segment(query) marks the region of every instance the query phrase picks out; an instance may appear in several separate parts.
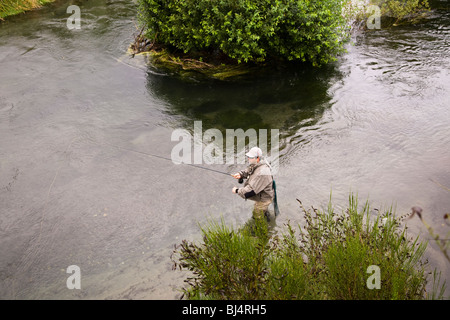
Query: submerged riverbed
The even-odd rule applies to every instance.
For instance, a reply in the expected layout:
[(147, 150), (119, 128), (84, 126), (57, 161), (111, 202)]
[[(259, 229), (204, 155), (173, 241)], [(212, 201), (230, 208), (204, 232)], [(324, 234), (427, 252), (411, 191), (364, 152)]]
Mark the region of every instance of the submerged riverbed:
[[(347, 54), (323, 69), (297, 68), (281, 69), (234, 81), (183, 80), (146, 66), (144, 57), (127, 57), (126, 51), (136, 32), (136, 6), (132, 1), (81, 0), (81, 30), (69, 30), (66, 25), (68, 1), (58, 0), (50, 5), (29, 13), (9, 18), (0, 25), (0, 299), (174, 299), (179, 297), (185, 274), (172, 270), (170, 259), (173, 246), (183, 239), (198, 239), (200, 232), (198, 224), (222, 217), (230, 224), (243, 225), (249, 217), (252, 204), (230, 193), (236, 182), (230, 177), (186, 166), (178, 166), (169, 161), (128, 150), (169, 157), (176, 143), (170, 140), (172, 132), (180, 128), (192, 130), (196, 121), (202, 121), (204, 129), (280, 129), (280, 166), (276, 177), (281, 214), (276, 222), (280, 230), (287, 221), (302, 222), (296, 197), (307, 206), (327, 207), (330, 195), (337, 210), (345, 208), (350, 191), (358, 193), (361, 203), (368, 198), (373, 207), (382, 210), (394, 205), (399, 215), (409, 212), (412, 206), (422, 206), (425, 220), (443, 234), (449, 229), (443, 224), (443, 214), (450, 211), (450, 193), (439, 185), (450, 187), (450, 54), (449, 40), (450, 12), (443, 7), (420, 24), (377, 30), (354, 36)], [(432, 265), (442, 271), (444, 278), (450, 279), (449, 265), (431, 242), (427, 254)], [(69, 290), (66, 285), (70, 265), (80, 266), (81, 289)], [(429, 236), (417, 219), (407, 220), (411, 235)], [(243, 165), (213, 165), (214, 169), (232, 173)]]

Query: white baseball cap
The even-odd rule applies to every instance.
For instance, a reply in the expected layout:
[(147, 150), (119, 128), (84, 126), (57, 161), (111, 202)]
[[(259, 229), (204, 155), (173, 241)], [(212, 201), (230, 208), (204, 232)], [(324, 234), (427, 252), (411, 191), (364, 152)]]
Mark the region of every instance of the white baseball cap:
[(261, 149), (257, 147), (254, 147), (250, 149), (248, 153), (246, 153), (246, 156), (251, 158), (255, 158), (263, 156), (262, 155), (262, 151)]

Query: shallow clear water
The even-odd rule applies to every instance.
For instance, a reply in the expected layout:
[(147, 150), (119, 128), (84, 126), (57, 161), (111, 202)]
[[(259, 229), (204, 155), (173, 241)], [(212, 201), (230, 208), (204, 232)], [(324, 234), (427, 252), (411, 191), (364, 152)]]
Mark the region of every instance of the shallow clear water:
[[(170, 256), (174, 243), (200, 238), (198, 223), (223, 216), (228, 223), (242, 225), (250, 216), (251, 204), (230, 193), (236, 181), (223, 175), (186, 166), (176, 166), (172, 162), (129, 150), (169, 157), (174, 146), (170, 136), (175, 129), (184, 128), (191, 131), (195, 120), (201, 120), (205, 129), (267, 128), (280, 130), (280, 167), (276, 177), (281, 214), (276, 222), (280, 229), (286, 221), (302, 222), (296, 197), (308, 206), (325, 207), (331, 194), (336, 209), (345, 208), (350, 191), (358, 193), (361, 203), (368, 198), (373, 207), (382, 209), (394, 205), (398, 214), (407, 213), (413, 205), (421, 206), (428, 222), (444, 233), (449, 227), (441, 227), (443, 214), (450, 211), (450, 195), (441, 185), (450, 187), (450, 87), (449, 10), (437, 10), (423, 23), (356, 35), (346, 54), (336, 62), (320, 70), (296, 68), (273, 71), (231, 82), (183, 80), (145, 66), (144, 56), (130, 58), (125, 53), (135, 34), (136, 5), (129, 1), (90, 0), (77, 2), (81, 9), (81, 30), (68, 30), (66, 26), (68, 1), (59, 1), (39, 10), (8, 19), (0, 25), (0, 298), (5, 299), (105, 299), (171, 299), (181, 296), (177, 290), (183, 283), (184, 274), (171, 270)], [(448, 280), (450, 273), (448, 264), (432, 243), (427, 253), (433, 266), (441, 270)], [(66, 285), (69, 265), (79, 265), (81, 272), (81, 290), (69, 290)], [(427, 233), (416, 219), (408, 220), (410, 232), (427, 238)], [(243, 167), (238, 165), (213, 165), (214, 169), (231, 172)]]

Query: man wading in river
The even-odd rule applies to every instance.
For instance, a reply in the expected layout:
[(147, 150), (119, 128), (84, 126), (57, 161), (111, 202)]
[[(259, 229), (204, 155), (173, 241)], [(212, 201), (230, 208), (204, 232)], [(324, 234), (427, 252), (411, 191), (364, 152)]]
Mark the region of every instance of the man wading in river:
[(262, 153), (261, 149), (257, 147), (252, 147), (246, 155), (249, 161), (249, 166), (245, 169), (238, 172), (232, 175), (235, 179), (246, 179), (243, 187), (239, 188), (233, 187), (232, 192), (240, 196), (246, 200), (250, 200), (255, 201), (254, 208), (252, 213), (253, 219), (266, 218), (269, 223), (271, 221), (268, 209), (274, 198), (273, 179), (270, 167), (267, 163), (261, 161)]

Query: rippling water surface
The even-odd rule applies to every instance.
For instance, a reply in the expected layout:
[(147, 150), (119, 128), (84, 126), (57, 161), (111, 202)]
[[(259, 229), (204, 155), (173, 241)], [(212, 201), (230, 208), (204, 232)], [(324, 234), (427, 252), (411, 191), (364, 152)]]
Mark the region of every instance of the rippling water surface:
[[(398, 214), (405, 214), (414, 205), (421, 206), (428, 222), (444, 233), (449, 229), (442, 226), (442, 215), (450, 210), (450, 194), (442, 186), (450, 187), (450, 87), (449, 10), (435, 10), (423, 23), (355, 35), (347, 53), (336, 62), (320, 70), (300, 69), (279, 70), (233, 82), (182, 80), (146, 67), (143, 57), (130, 58), (125, 53), (136, 32), (136, 6), (132, 1), (79, 0), (82, 16), (81, 30), (68, 30), (66, 25), (68, 1), (58, 1), (39, 10), (8, 19), (0, 25), (0, 298), (5, 299), (143, 299), (172, 299), (178, 297), (184, 274), (171, 270), (170, 256), (173, 245), (184, 239), (199, 239), (199, 224), (223, 215), (228, 223), (242, 225), (250, 216), (251, 205), (232, 195), (233, 179), (196, 168), (175, 165), (169, 161), (129, 150), (170, 157), (172, 148), (171, 133), (178, 128), (193, 129), (194, 120), (201, 120), (205, 129), (267, 128), (280, 130), (280, 168), (276, 177), (281, 215), (276, 221), (280, 229), (286, 221), (302, 222), (296, 197), (308, 206), (325, 207), (332, 191), (332, 200), (338, 210), (345, 207), (350, 192), (358, 193), (361, 202), (369, 198), (372, 207), (382, 209), (394, 205)], [(448, 264), (431, 242), (427, 254), (433, 266), (441, 270), (448, 280), (450, 273)], [(71, 265), (80, 266), (82, 290), (68, 290), (66, 268)], [(410, 232), (427, 238), (427, 233), (418, 221), (409, 220)], [(240, 165), (215, 165), (214, 169), (230, 172), (239, 169)]]

